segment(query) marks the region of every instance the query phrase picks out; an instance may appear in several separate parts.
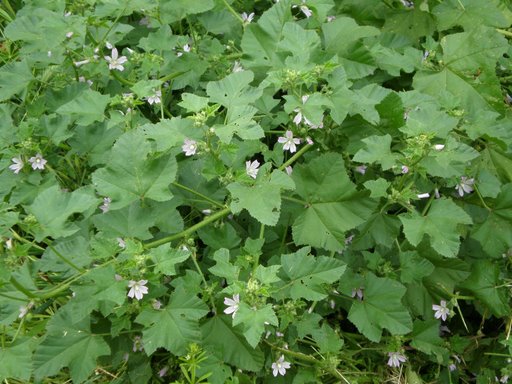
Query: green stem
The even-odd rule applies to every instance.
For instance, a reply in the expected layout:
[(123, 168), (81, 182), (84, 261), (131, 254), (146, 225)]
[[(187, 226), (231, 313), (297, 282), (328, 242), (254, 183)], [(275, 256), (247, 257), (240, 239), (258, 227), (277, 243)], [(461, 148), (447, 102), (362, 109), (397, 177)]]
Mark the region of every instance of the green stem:
[(132, 86), (135, 84), (122, 77), (116, 72), (118, 70), (113, 69), (109, 72), (113, 75), (114, 78), (120, 82), (125, 85)]
[(179, 76), (188, 72), (190, 71), (179, 71), (174, 73), (173, 73), (163, 77), (159, 79), (160, 81), (165, 82), (169, 80), (171, 80)]
[(284, 170), (285, 168), (293, 163), (299, 158), (312, 147), (312, 145), (308, 145), (310, 144), (306, 145), (302, 148), (289, 159), (278, 168), (280, 171)]
[(512, 32), (505, 30), (497, 28), (496, 29), (497, 32), (509, 37), (512, 37)]
[(230, 13), (232, 13), (239, 22), (243, 25), (244, 25), (244, 21), (240, 15), (236, 12), (226, 0), (222, 0), (224, 4)]
[(37, 298), (37, 295), (33, 293), (28, 290), (21, 284), (12, 276), (11, 276), (10, 280), (9, 280), (12, 285), (19, 291), (28, 297), (33, 298)]
[(14, 238), (19, 241), (32, 246), (32, 247), (37, 249), (43, 251), (46, 249), (22, 237), (15, 231), (11, 228), (10, 230)]
[(200, 197), (205, 200), (218, 207), (223, 208), (224, 206), (223, 204), (212, 199), (188, 187), (176, 182), (173, 182), (172, 185), (173, 185), (188, 192)]
[(304, 205), (302, 206), (307, 206), (309, 203), (305, 201), (299, 199), (286, 196), (281, 196), (282, 199), (285, 200), (299, 204)]
[(422, 212), (421, 216), (425, 216), (427, 213), (432, 203), (435, 196), (433, 195), (431, 195), (429, 199)]
[(487, 205), (484, 200), (481, 194), (477, 185), (473, 185), (474, 189), (482, 204), (488, 211), (492, 211), (492, 209), (488, 206)]
[(196, 224), (179, 233), (156, 240), (145, 244), (144, 248), (147, 249), (153, 248), (187, 236), (191, 233), (217, 220), (226, 216), (231, 213), (231, 209), (226, 207), (222, 210), (215, 213)]
[(213, 313), (216, 313), (216, 309), (215, 304), (212, 297), (210, 288), (200, 267), (198, 263), (197, 262), (197, 256), (195, 250), (192, 254), (192, 260), (194, 264), (196, 269), (200, 275), (207, 292), (208, 292), (211, 306), (212, 306)]
[(59, 252), (52, 246), (49, 244), (47, 244), (49, 249), (51, 250), (66, 264), (80, 273), (84, 272), (84, 270), (69, 260), (63, 255)]

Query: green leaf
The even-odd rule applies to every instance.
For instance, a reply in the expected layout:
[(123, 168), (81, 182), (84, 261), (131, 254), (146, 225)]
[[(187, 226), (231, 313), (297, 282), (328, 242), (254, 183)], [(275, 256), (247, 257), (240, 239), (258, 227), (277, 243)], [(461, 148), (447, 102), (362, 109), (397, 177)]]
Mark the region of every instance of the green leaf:
[(447, 257), (456, 257), (459, 249), (460, 241), (460, 235), (457, 228), (459, 224), (472, 224), (472, 219), (466, 212), (452, 201), (447, 199), (437, 199), (433, 201), (427, 216), (422, 216), (416, 212), (398, 215), (404, 227), (404, 233), (407, 239), (412, 245), (417, 246), (421, 241), (425, 235), (429, 235), (431, 246), (440, 254)]
[(193, 295), (180, 288), (171, 294), (168, 305), (161, 310), (145, 309), (139, 314), (135, 320), (136, 322), (145, 326), (143, 333), (143, 342), (145, 351), (149, 356), (158, 348), (162, 347), (174, 354), (179, 355), (184, 354), (189, 343), (196, 343), (201, 339), (201, 335), (198, 320), (208, 313), (208, 308), (203, 302)]
[(209, 102), (209, 98), (200, 96), (194, 94), (188, 93), (182, 93), (182, 101), (178, 105), (190, 112), (198, 112), (207, 107)]
[(471, 292), (479, 300), (483, 302), (488, 310), (494, 315), (499, 318), (510, 315), (510, 308), (508, 294), (508, 290), (504, 285), (504, 281), (499, 277), (502, 269), (495, 261), (487, 260), (477, 260), (471, 267), (471, 275), (460, 285), (464, 288)]
[(428, 276), (423, 278), (423, 283), (432, 293), (441, 297), (447, 297), (453, 292), (458, 283), (466, 279), (469, 275), (469, 267), (467, 263), (458, 259), (437, 259), (429, 258), (429, 260), (435, 267), (434, 271)]
[(486, 216), (484, 220), (478, 222), (473, 229), (470, 236), (479, 242), (486, 253), (492, 257), (498, 257), (512, 247), (512, 233), (510, 230), (512, 223), (512, 184), (508, 184), (502, 187), (502, 191), (495, 200), (492, 210)]
[(199, 14), (207, 11), (213, 8), (215, 4), (213, 0), (174, 0), (171, 2), (163, 1), (161, 0), (159, 9), (160, 11), (160, 16), (164, 24), (170, 24), (185, 18), (188, 15)]
[(420, 163), (427, 171), (430, 175), (447, 178), (453, 177), (457, 177), (463, 174), (469, 162), (479, 156), (479, 153), (471, 147), (465, 144), (460, 142), (452, 137), (448, 137), (445, 147), (439, 151), (432, 150), (427, 157), (423, 158)]
[(407, 112), (407, 118), (406, 125), (399, 129), (409, 137), (416, 137), (423, 134), (432, 134), (440, 138), (446, 138), (451, 131), (456, 128), (459, 121), (457, 118), (450, 116), (445, 112), (440, 110), (436, 105), (424, 104)]
[(321, 247), (332, 251), (336, 251), (344, 248), (345, 232), (359, 225), (370, 217), (376, 202), (366, 197), (366, 194), (358, 192), (346, 172), (343, 158), (340, 154), (329, 153), (320, 155), (305, 165), (300, 164), (295, 167), (292, 176), (295, 182), (297, 194), (306, 201), (307, 206), (295, 221), (292, 229), (294, 242), (298, 245), (306, 244), (316, 247)]
[(346, 267), (340, 260), (323, 256), (319, 256), (315, 257), (310, 254), (310, 247), (305, 247), (292, 254), (281, 255), (282, 270), (285, 277), (283, 281), (287, 286), (286, 290), (292, 299), (298, 299), (303, 298), (307, 300), (317, 301), (327, 298), (328, 292), (324, 285), (331, 284), (340, 279), (345, 271)]
[(101, 231), (107, 236), (113, 238), (122, 237), (132, 237), (142, 240), (146, 240), (154, 237), (149, 230), (155, 223), (156, 216), (154, 211), (150, 209), (141, 207), (140, 202), (132, 202), (134, 203), (120, 209), (103, 213), (93, 216), (92, 220), (97, 229)]
[(101, 336), (93, 335), (90, 330), (90, 319), (87, 317), (78, 323), (72, 323), (66, 318), (61, 319), (61, 326), (57, 329), (51, 329), (42, 342), (36, 349), (33, 357), (34, 371), (34, 375), (37, 381), (56, 374), (60, 372), (62, 368), (69, 367), (71, 376), (73, 382), (82, 382), (86, 380), (94, 370), (97, 365), (96, 361), (98, 357), (110, 354), (110, 349), (108, 345)]
[(264, 355), (259, 347), (253, 348), (247, 342), (244, 336), (231, 326), (231, 319), (226, 316), (215, 316), (207, 321), (201, 328), (204, 344), (208, 350), (224, 361), (240, 369), (248, 371), (257, 372), (263, 367), (264, 361)]
[[(294, 186), (293, 182), (289, 176), (278, 170), (274, 170), (271, 175), (270, 180), (268, 177), (262, 178), (258, 178), (256, 183), (252, 186), (247, 186), (238, 182), (229, 184), (227, 187), (231, 194), (233, 199), (230, 206), (234, 214), (238, 213), (243, 209), (247, 209), (250, 215), (263, 224), (273, 226), (277, 224), (280, 215), (281, 197), (281, 190), (292, 190)], [(262, 173), (262, 168), (259, 172)]]
[(506, 11), (506, 7), (497, 0), (446, 0), (433, 8), (432, 12), (436, 17), (438, 24), (438, 29), (442, 31), (458, 25), (462, 26), (466, 30), (470, 30), (482, 25), (497, 27), (508, 27), (510, 24), (510, 10)]
[(360, 89), (354, 90), (354, 97), (346, 101), (349, 105), (349, 114), (352, 115), (359, 114), (366, 120), (372, 124), (377, 124), (380, 120), (380, 116), (375, 106), (382, 102), (391, 91), (376, 84), (370, 84)]
[[(376, 36), (380, 33), (377, 28), (370, 26), (360, 26), (354, 19), (347, 17), (336, 17), (336, 19), (331, 22), (322, 24), (322, 30), (325, 41), (325, 50), (329, 52), (343, 56), (350, 52), (353, 48), (354, 43), (359, 40), (367, 37)], [(341, 40), (344, 44), (339, 44)]]
[(387, 196), (387, 190), (390, 186), (390, 182), (382, 178), (378, 178), (377, 180), (369, 180), (363, 183), (364, 186), (371, 191), (371, 193), (370, 197), (374, 198), (385, 197)]
[(392, 138), (389, 134), (382, 136), (378, 136), (374, 135), (362, 140), (366, 144), (366, 148), (361, 149), (353, 156), (353, 161), (363, 163), (371, 164), (375, 162), (381, 164), (383, 170), (387, 170), (391, 168), (395, 165), (397, 154), (393, 154), (390, 149)]
[(111, 155), (106, 167), (98, 170), (91, 175), (97, 190), (101, 195), (110, 197), (112, 201), (110, 206), (111, 210), (119, 209), (128, 205), (137, 200), (142, 201), (149, 199), (160, 201), (170, 200), (173, 196), (168, 187), (175, 178), (177, 170), (177, 164), (174, 156), (169, 154), (156, 157), (150, 156), (151, 150), (151, 144), (144, 139), (141, 134), (132, 131), (125, 134), (118, 139), (112, 149)]
[(387, 329), (392, 335), (402, 335), (412, 331), (412, 321), (409, 313), (401, 302), (401, 298), (404, 296), (406, 289), (403, 285), (396, 281), (391, 279), (377, 277), (371, 273), (367, 273), (366, 282), (364, 288), (364, 298), (360, 301), (354, 301), (349, 311), (348, 318), (351, 322), (355, 324), (359, 331), (371, 341), (378, 343), (381, 339), (383, 329)]
[(206, 91), (209, 97), (211, 102), (220, 104), (229, 109), (235, 106), (245, 106), (256, 101), (261, 96), (263, 91), (260, 89), (249, 86), (249, 84), (254, 80), (254, 73), (245, 69), (244, 71), (232, 73), (221, 80), (213, 82), (209, 82), (206, 87)]
[(439, 320), (430, 320), (426, 321), (416, 320), (414, 324), (412, 336), (411, 346), (426, 354), (433, 354), (437, 355), (439, 359), (448, 355), (448, 350), (443, 347), (444, 341), (439, 335)]
[(164, 152), (176, 146), (181, 146), (186, 138), (197, 139), (203, 138), (198, 133), (194, 133), (193, 127), (193, 121), (189, 119), (183, 119), (180, 117), (174, 117), (170, 119), (163, 119), (155, 124), (144, 124), (139, 129), (144, 133), (145, 137), (155, 143), (157, 151)]
[(435, 267), (430, 261), (420, 256), (417, 252), (413, 251), (404, 251), (399, 254), (401, 270), (400, 276), (400, 280), (404, 283), (409, 283), (416, 282), (420, 283), (422, 278), (430, 275), (434, 271)]
[(13, 379), (13, 378), (26, 381), (30, 381), (32, 370), (32, 362), (33, 340), (29, 339), (15, 341), (17, 343), (4, 347), (0, 347), (0, 380), (7, 382), (7, 379)]
[(228, 110), (225, 124), (217, 124), (213, 127), (217, 136), (219, 137), (221, 141), (227, 144), (231, 142), (233, 135), (236, 134), (242, 139), (247, 140), (256, 140), (264, 137), (264, 132), (260, 125), (253, 120), (254, 115), (259, 111), (255, 108), (247, 105), (243, 106), (236, 105)]
[(69, 217), (75, 213), (82, 213), (97, 204), (98, 200), (94, 195), (91, 189), (86, 187), (71, 192), (64, 192), (56, 185), (46, 189), (39, 193), (32, 204), (25, 208), (35, 216), (38, 222), (39, 226), (35, 228), (37, 241), (41, 241), (44, 237), (51, 237), (56, 238), (69, 236), (78, 231), (79, 227), (75, 223), (68, 221)]
[(10, 98), (14, 95), (26, 89), (29, 83), (33, 80), (33, 76), (28, 65), (27, 61), (23, 60), (19, 61), (10, 62), (2, 66), (0, 70), (0, 102)]
[(283, 35), (283, 39), (277, 44), (277, 48), (283, 51), (289, 51), (295, 56), (300, 58), (303, 62), (307, 63), (313, 55), (316, 48), (318, 48), (320, 44), (320, 39), (317, 33), (312, 30), (305, 30), (298, 24), (294, 22), (287, 22), (284, 26), (282, 31)]
[(110, 100), (110, 97), (89, 89), (86, 89), (72, 100), (64, 104), (57, 109), (56, 112), (61, 115), (68, 115), (74, 119), (77, 124), (82, 125), (89, 125), (97, 121), (101, 122), (105, 119), (104, 111)]
[(241, 46), (245, 56), (247, 56), (242, 62), (244, 66), (265, 74), (270, 67), (281, 68), (284, 62), (284, 55), (278, 51), (277, 45), (283, 35), (283, 28), (285, 23), (292, 20), (291, 9), (291, 0), (283, 0), (273, 5), (274, 6), (262, 14), (257, 23), (251, 23), (245, 29), (241, 42)]
[(191, 252), (188, 250), (180, 248), (179, 249), (171, 248), (170, 244), (165, 244), (158, 247), (154, 248), (150, 250), (149, 254), (155, 264), (155, 272), (167, 275), (172, 276), (177, 274), (176, 269), (176, 265), (185, 261), (191, 256)]
[(352, 244), (353, 248), (362, 250), (364, 249), (368, 249), (376, 245), (381, 245), (389, 248), (392, 246), (400, 231), (400, 222), (396, 216), (390, 215), (385, 212), (381, 212), (380, 211), (372, 214), (363, 224), (358, 227), (359, 234), (355, 238)]
[(248, 343), (254, 348), (256, 348), (260, 341), (262, 335), (265, 330), (265, 325), (268, 324), (278, 326), (279, 322), (272, 308), (272, 303), (259, 308), (254, 308), (242, 302), (241, 302), (234, 318), (233, 319), (233, 326), (242, 325), (243, 329), (243, 333)]
[(216, 266), (209, 268), (209, 271), (216, 276), (220, 277), (225, 278), (228, 284), (232, 284), (233, 282), (238, 281), (240, 271), (240, 267), (232, 265), (229, 260), (230, 259), (229, 250), (223, 248), (218, 250), (214, 253), (213, 258), (216, 262)]

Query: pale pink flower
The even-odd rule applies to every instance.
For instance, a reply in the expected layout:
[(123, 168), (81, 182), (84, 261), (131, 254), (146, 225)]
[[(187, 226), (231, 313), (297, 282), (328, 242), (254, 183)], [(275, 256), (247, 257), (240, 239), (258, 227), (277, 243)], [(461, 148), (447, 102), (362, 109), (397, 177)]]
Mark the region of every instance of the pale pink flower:
[(360, 165), (355, 167), (355, 171), (363, 175), (366, 173), (367, 167), (366, 165)]
[(288, 362), (284, 360), (284, 355), (281, 355), (277, 361), (273, 363), (272, 364), (273, 376), (275, 377), (279, 374), (283, 376), (286, 374), (286, 370), (290, 368), (292, 365)]
[(388, 360), (387, 365), (391, 367), (400, 367), (401, 363), (407, 362), (407, 358), (402, 354), (398, 352), (388, 352), (389, 359)]
[(473, 190), (474, 179), (472, 178), (468, 178), (465, 176), (461, 176), (460, 181), (461, 179), (460, 183), (455, 186), (456, 191), (457, 190), (460, 197), (463, 197), (464, 193), (468, 194), (472, 192), (474, 189)]
[(293, 132), (289, 130), (287, 130), (284, 137), (279, 137), (278, 140), (279, 143), (284, 144), (283, 146), (283, 150), (288, 150), (292, 153), (296, 152), (297, 148), (296, 147), (297, 144), (300, 144), (301, 140), (298, 138), (294, 138), (293, 136)]
[(110, 197), (104, 197), (103, 200), (103, 204), (99, 206), (100, 210), (104, 213), (107, 213), (109, 210), (110, 205), (111, 201), (112, 201)]
[(39, 169), (44, 170), (47, 160), (44, 159), (40, 153), (37, 153), (35, 156), (30, 158), (29, 161), (31, 164), (33, 170)]
[(362, 300), (364, 296), (364, 294), (363, 289), (365, 288), (360, 287), (359, 288), (355, 288), (352, 290), (351, 297), (355, 298), (356, 297), (359, 299), (357, 300)]
[(302, 5), (301, 4), (300, 9), (302, 12), (306, 17), (307, 18), (311, 17), (313, 13), (306, 5)]
[(125, 70), (122, 64), (126, 63), (128, 60), (126, 56), (123, 56), (119, 57), (117, 48), (113, 47), (111, 52), (111, 56), (104, 56), (105, 60), (109, 63), (109, 69), (113, 70), (114, 69), (121, 71)]
[(439, 305), (435, 305), (437, 304), (432, 305), (432, 309), (435, 311), (434, 317), (437, 319), (441, 318), (444, 321), (446, 321), (447, 317), (450, 313), (450, 309), (446, 307), (447, 303), (445, 300), (441, 300)]
[(184, 140), (184, 144), (182, 145), (182, 149), (186, 156), (191, 156), (195, 154), (197, 150), (197, 142), (194, 140), (188, 139), (188, 138)]
[(161, 90), (154, 90), (153, 89), (154, 93), (152, 96), (146, 97), (147, 102), (150, 104), (159, 104), (161, 101), (161, 97), (162, 95)]
[(248, 14), (245, 12), (244, 11), (241, 15), (241, 17), (245, 24), (246, 22), (247, 24), (252, 22), (255, 15), (255, 13), (253, 12), (249, 14)]
[(401, 170), (401, 171), (403, 174), (407, 174), (409, 172), (409, 168), (405, 165), (402, 165)]
[(252, 161), (254, 162), (248, 161), (246, 161), (246, 174), (251, 177), (251, 178), (256, 179), (259, 169), (260, 163), (256, 160)]
[(143, 295), (148, 293), (148, 288), (144, 285), (146, 285), (148, 281), (146, 280), (140, 280), (138, 281), (130, 280), (128, 284), (128, 286), (130, 289), (128, 293), (128, 297), (132, 298), (136, 297), (136, 300), (141, 300), (143, 297)]
[(227, 307), (224, 311), (225, 314), (231, 314), (233, 319), (234, 318), (239, 308), (240, 299), (239, 294), (235, 294), (232, 299), (228, 297), (224, 298), (224, 303)]
[(10, 171), (11, 170), (16, 174), (17, 174), (21, 171), (24, 166), (24, 163), (21, 157), (15, 157), (10, 160), (14, 163), (9, 166)]

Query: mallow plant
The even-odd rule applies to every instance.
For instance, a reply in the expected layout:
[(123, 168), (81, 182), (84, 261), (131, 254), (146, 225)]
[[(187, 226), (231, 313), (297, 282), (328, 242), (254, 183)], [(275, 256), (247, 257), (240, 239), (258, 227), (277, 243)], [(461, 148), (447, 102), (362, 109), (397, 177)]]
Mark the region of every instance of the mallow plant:
[(0, 12), (2, 30), (0, 52), (0, 378), (3, 383), (385, 383), (507, 383), (512, 375), (512, 316), (510, 307), (512, 280), (512, 46), (512, 5), (500, 0), (53, 0), (3, 0)]

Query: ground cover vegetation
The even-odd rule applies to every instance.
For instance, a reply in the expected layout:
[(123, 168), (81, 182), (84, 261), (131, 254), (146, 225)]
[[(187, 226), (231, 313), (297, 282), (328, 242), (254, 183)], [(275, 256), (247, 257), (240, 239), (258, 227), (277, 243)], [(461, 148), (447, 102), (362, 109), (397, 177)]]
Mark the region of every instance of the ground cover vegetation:
[(0, 136), (0, 380), (5, 383), (416, 383), (506, 383), (512, 375), (511, 300), (512, 268), (512, 195), (511, 44), (512, 5), (504, 0), (82, 0), (3, 0), (1, 9)]

